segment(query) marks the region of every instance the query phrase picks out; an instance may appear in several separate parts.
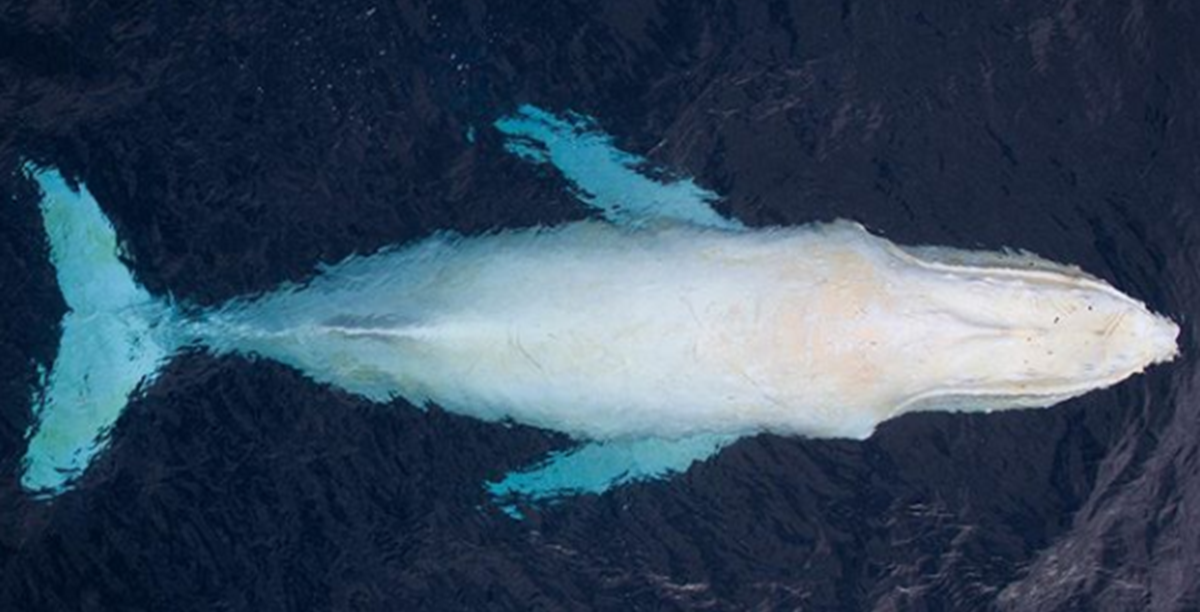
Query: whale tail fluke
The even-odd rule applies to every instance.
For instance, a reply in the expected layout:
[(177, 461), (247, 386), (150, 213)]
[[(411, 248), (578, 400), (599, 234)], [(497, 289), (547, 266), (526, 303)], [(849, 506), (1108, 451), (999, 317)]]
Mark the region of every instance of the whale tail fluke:
[(34, 422), (28, 433), (29, 442), (22, 466), (21, 485), (36, 496), (49, 497), (64, 491), (106, 445), (111, 428), (131, 396), (153, 376), (182, 342), (172, 324), (177, 318), (168, 302), (153, 297), (141, 287), (121, 260), (114, 228), (85, 187), (72, 188), (55, 168), (39, 169), (27, 164), (26, 169), (43, 191), (40, 207), (58, 282), (68, 310), (62, 322), (62, 335), (55, 360), (34, 398)]

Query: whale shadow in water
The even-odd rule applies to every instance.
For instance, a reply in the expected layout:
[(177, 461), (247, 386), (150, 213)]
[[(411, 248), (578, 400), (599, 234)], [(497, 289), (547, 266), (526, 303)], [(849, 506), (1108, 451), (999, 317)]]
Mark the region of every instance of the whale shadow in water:
[(519, 518), (518, 504), (553, 500), (680, 472), (744, 436), (766, 431), (795, 435), (866, 438), (882, 420), (914, 410), (983, 410), (1046, 406), (1113, 383), (1174, 355), (1177, 326), (1081, 270), (1022, 253), (969, 252), (931, 247), (901, 248), (851, 223), (751, 230), (715, 211), (717, 196), (684, 177), (671, 177), (621, 149), (587, 117), (526, 106), (494, 123), (510, 153), (562, 173), (578, 197), (602, 218), (555, 227), (505, 231), (475, 238), (445, 234), (321, 267), (311, 280), (207, 309), (186, 308), (144, 291), (120, 260), (114, 230), (84, 185), (73, 189), (55, 169), (27, 168), (43, 190), (42, 212), (60, 287), (68, 306), (58, 356), (35, 399), (35, 416), (23, 465), (22, 486), (36, 496), (52, 497), (68, 489), (107, 443), (111, 427), (126, 404), (174, 354), (187, 346), (277, 360), (312, 378), (382, 403), (397, 397), (488, 420), (508, 420), (565, 432), (582, 443), (484, 486), (500, 508)]

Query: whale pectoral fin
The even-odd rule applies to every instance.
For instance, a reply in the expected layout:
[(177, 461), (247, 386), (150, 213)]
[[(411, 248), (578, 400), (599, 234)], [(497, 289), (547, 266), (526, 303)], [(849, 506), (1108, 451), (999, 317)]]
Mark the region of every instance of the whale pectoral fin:
[(594, 122), (578, 114), (557, 115), (525, 104), (512, 115), (496, 120), (495, 127), (506, 136), (506, 149), (529, 162), (552, 164), (574, 186), (579, 199), (602, 213), (613, 224), (638, 226), (661, 221), (683, 222), (715, 228), (734, 230), (744, 228), (738, 221), (723, 216), (712, 207), (719, 197), (688, 178), (671, 178), (643, 158), (618, 149), (611, 136), (598, 129)]
[(707, 459), (738, 438), (733, 435), (704, 434), (675, 440), (657, 438), (596, 442), (592, 442), (554, 453), (536, 465), (506, 474), (503, 479), (486, 484), (487, 492), (508, 514), (521, 518), (515, 504), (519, 502), (546, 502), (573, 495), (603, 493), (614, 487), (633, 482), (657, 479), (687, 470), (695, 462)]

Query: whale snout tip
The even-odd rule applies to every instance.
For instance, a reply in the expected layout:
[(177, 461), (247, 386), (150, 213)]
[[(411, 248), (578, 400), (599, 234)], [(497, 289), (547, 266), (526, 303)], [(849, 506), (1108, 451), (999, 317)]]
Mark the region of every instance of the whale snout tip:
[(1140, 305), (1127, 315), (1120, 317), (1120, 322), (1109, 339), (1109, 344), (1106, 351), (1114, 368), (1133, 373), (1141, 372), (1154, 365), (1171, 362), (1179, 355), (1178, 338), (1181, 330), (1178, 324), (1170, 318), (1153, 312)]
[(1181, 327), (1169, 318), (1153, 312), (1140, 303), (1117, 313), (1115, 324), (1106, 330), (1107, 337), (1103, 352), (1110, 372), (1124, 372), (1126, 376), (1142, 372), (1154, 365), (1173, 361), (1179, 355), (1178, 342)]
[(1180, 327), (1171, 319), (1161, 315), (1151, 314), (1152, 320), (1150, 324), (1149, 336), (1152, 358), (1149, 364), (1165, 363), (1170, 362), (1179, 356), (1178, 339), (1180, 332)]

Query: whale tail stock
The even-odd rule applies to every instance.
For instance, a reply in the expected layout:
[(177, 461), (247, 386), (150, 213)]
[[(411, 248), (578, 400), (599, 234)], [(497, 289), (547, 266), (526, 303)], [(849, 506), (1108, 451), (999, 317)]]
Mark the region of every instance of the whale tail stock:
[(85, 186), (72, 187), (54, 168), (38, 168), (28, 163), (24, 169), (42, 188), (41, 213), (60, 290), (68, 309), (61, 323), (62, 334), (55, 360), (33, 398), (34, 421), (28, 432), (28, 445), (21, 469), (21, 486), (36, 497), (50, 497), (68, 488), (107, 443), (112, 426), (131, 397), (156, 375), (157, 371), (185, 341), (172, 324), (178, 318), (168, 301), (153, 297), (135, 281), (128, 267), (122, 261), (113, 227)]

